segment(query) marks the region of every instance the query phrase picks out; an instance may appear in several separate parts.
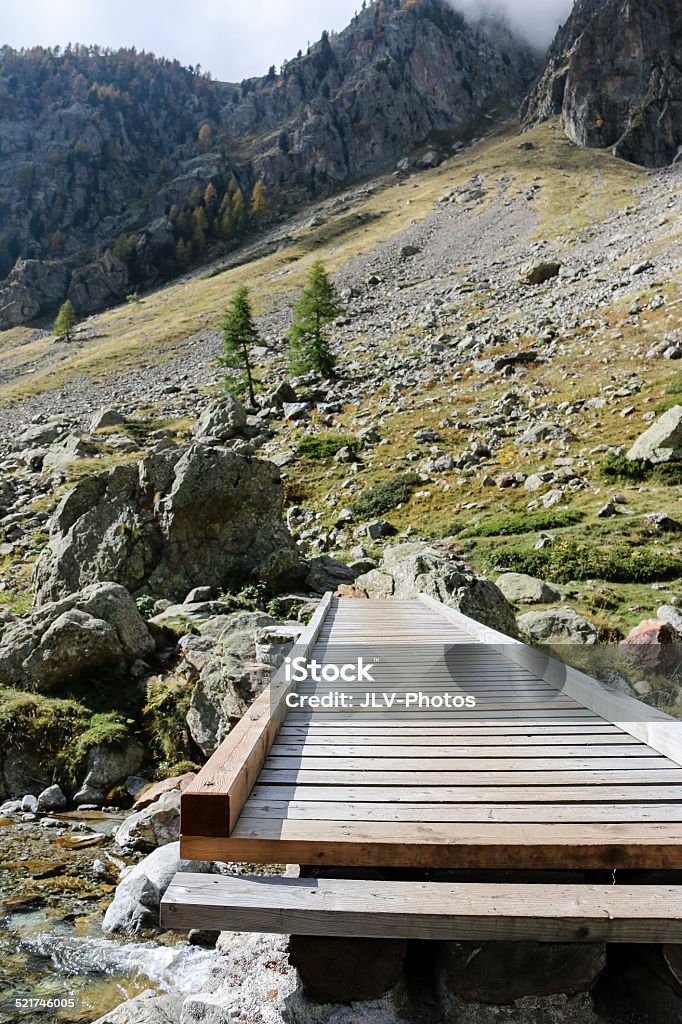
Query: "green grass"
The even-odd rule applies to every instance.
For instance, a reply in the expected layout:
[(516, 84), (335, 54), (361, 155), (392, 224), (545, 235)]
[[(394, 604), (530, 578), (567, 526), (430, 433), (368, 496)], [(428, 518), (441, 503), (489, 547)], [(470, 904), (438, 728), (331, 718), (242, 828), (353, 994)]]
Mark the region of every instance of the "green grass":
[(613, 453), (607, 454), (598, 471), (603, 478), (612, 481), (620, 481), (638, 483), (651, 480), (666, 485), (677, 485), (682, 484), (682, 463), (674, 462), (656, 465), (644, 459), (628, 459), (625, 455)]
[(555, 511), (546, 511), (511, 513), (492, 518), (482, 523), (471, 526), (459, 531), (457, 535), (461, 539), (470, 538), (518, 535), (532, 532), (573, 526), (581, 522), (585, 517), (584, 513), (572, 510), (557, 510)]

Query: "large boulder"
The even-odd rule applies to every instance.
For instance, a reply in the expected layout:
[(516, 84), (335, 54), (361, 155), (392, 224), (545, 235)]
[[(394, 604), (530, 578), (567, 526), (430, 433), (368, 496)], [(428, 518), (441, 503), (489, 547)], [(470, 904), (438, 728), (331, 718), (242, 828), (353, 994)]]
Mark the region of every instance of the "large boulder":
[(46, 604), (27, 617), (7, 624), (0, 633), (0, 679), (7, 685), (25, 686), (44, 692), (51, 691), (102, 667), (121, 669), (154, 651), (155, 643), (131, 596), (121, 585), (107, 582), (93, 584), (57, 602)]
[(650, 619), (641, 622), (631, 630), (621, 643), (620, 647), (627, 661), (632, 665), (643, 671), (671, 677), (678, 671), (679, 667), (682, 636), (669, 621)]
[(247, 420), (246, 408), (233, 396), (226, 396), (213, 402), (206, 408), (193, 428), (193, 433), (198, 437), (210, 436), (225, 441), (233, 438), (244, 430)]
[(116, 580), (133, 593), (148, 593), (172, 600), (182, 600), (194, 586), (208, 586), (221, 589), (238, 582), (262, 580), (276, 587), (298, 581), (303, 570), (293, 540), (282, 520), (283, 495), (279, 473), (274, 464), (240, 456), (226, 448), (192, 444), (181, 447), (172, 446), (152, 453), (137, 464), (120, 465), (104, 473), (84, 478), (63, 498), (51, 521), (49, 542), (35, 566), (34, 577), (37, 604), (53, 600), (100, 579)]
[(682, 460), (682, 405), (677, 405), (669, 409), (656, 419), (648, 429), (638, 437), (627, 453), (627, 459), (632, 460), (646, 460), (654, 464), (664, 463)]
[(595, 644), (599, 637), (599, 629), (570, 607), (559, 607), (546, 610), (525, 613), (518, 618), (518, 628), (534, 642), (553, 643)]
[(129, 289), (129, 276), (126, 264), (107, 250), (101, 258), (74, 271), (68, 288), (68, 298), (72, 301), (76, 314), (83, 315), (94, 313), (122, 300)]
[(496, 584), (506, 599), (515, 604), (542, 604), (560, 600), (562, 595), (560, 590), (544, 581), (523, 573), (507, 572), (498, 577)]
[(206, 862), (184, 861), (180, 859), (179, 841), (159, 847), (128, 871), (116, 889), (114, 897), (104, 916), (103, 927), (104, 931), (136, 934), (145, 929), (158, 926), (160, 901), (176, 872), (183, 871), (209, 873), (214, 870), (213, 863)]
[(488, 579), (477, 574), (469, 567), (447, 552), (435, 549), (422, 542), (410, 542), (386, 548), (380, 566), (356, 579), (354, 587), (371, 598), (412, 599), (422, 592), (476, 620), (512, 637), (516, 636), (516, 624), (513, 610), (497, 586)]
[(175, 789), (161, 795), (159, 799), (144, 808), (129, 815), (115, 833), (115, 841), (127, 854), (136, 851), (150, 851), (164, 845), (178, 840), (180, 828), (180, 789)]
[(98, 743), (91, 747), (88, 753), (85, 766), (85, 776), (73, 799), (75, 804), (102, 804), (107, 801), (110, 790), (138, 770), (144, 761), (145, 749), (137, 740), (130, 736), (117, 743)]
[(42, 471), (48, 472), (63, 468), (80, 459), (94, 456), (98, 450), (94, 445), (74, 433), (53, 444), (44, 456), (42, 464)]
[(148, 989), (131, 999), (127, 1000), (97, 1019), (93, 1024), (181, 1024), (182, 1005), (185, 997), (182, 993), (174, 992), (163, 995), (159, 995), (154, 989)]

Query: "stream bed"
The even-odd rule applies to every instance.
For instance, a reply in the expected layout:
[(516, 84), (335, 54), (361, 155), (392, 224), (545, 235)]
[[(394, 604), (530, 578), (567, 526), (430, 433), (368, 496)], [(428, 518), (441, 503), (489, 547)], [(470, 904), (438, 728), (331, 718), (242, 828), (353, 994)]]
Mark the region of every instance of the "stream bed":
[[(124, 812), (76, 811), (54, 816), (60, 824), (45, 828), (40, 819), (21, 821), (19, 815), (0, 819), (0, 1024), (34, 1021), (88, 1024), (123, 1001), (149, 988), (162, 992), (173, 989), (188, 993), (201, 988), (217, 958), (215, 951), (192, 946), (172, 932), (140, 940), (107, 935), (101, 929), (103, 913), (112, 898), (119, 872), (132, 858), (122, 858), (114, 846), (112, 834), (123, 819)], [(61, 1009), (37, 1006), (17, 1011), (13, 1000), (19, 996), (47, 1000), (69, 996), (77, 996), (77, 1008)]]

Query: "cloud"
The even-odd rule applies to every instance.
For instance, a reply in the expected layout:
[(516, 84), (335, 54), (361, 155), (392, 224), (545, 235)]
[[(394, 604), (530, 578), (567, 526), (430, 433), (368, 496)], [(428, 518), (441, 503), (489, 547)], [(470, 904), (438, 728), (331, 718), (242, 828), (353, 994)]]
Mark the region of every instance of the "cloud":
[(511, 27), (520, 35), (536, 46), (545, 47), (549, 45), (559, 25), (565, 21), (573, 6), (573, 0), (450, 0), (452, 6), (466, 14), (473, 15), (492, 12), (504, 14)]

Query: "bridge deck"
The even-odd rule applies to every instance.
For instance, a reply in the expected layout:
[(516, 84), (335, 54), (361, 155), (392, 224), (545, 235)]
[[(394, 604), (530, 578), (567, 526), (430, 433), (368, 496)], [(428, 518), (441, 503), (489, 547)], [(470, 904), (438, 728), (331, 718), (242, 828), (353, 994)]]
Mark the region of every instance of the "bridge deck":
[[(279, 678), (224, 743), (183, 796), (181, 852), (184, 858), (315, 865), (426, 868), (682, 868), (682, 724), (633, 700), (605, 691), (590, 679), (429, 599), (410, 601), (331, 600), (329, 594), (301, 642), (306, 657), (337, 664), (361, 657), (375, 665), (376, 683), (324, 683), (307, 678), (295, 688), (300, 697), (321, 696), (340, 690), (362, 700), (367, 689), (398, 695), (391, 708), (344, 711), (287, 707), (284, 700), (293, 687)], [(416, 690), (430, 697), (450, 692), (475, 697), (476, 707), (449, 711), (413, 709), (399, 703)]]

